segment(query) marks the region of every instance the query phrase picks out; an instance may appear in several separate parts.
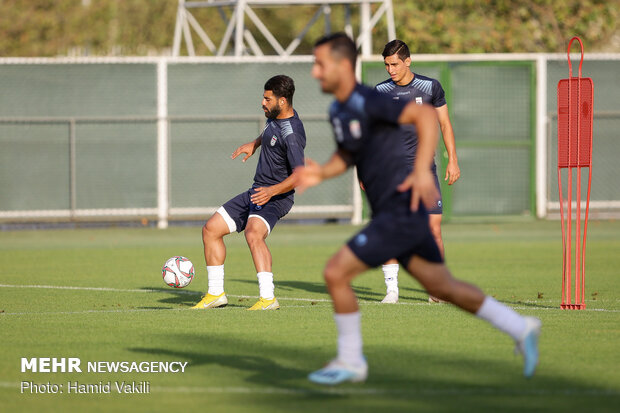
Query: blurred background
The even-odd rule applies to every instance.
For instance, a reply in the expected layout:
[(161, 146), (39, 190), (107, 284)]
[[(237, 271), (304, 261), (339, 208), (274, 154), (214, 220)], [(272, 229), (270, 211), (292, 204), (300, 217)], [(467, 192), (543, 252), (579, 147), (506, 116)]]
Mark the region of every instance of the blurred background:
[[(228, 159), (233, 149), (259, 135), (265, 120), (260, 107), (264, 81), (275, 74), (284, 73), (296, 79), (295, 107), (304, 121), (308, 138), (307, 155), (324, 162), (335, 147), (325, 111), (331, 99), (321, 94), (310, 74), (312, 43), (325, 32), (346, 30), (361, 43), (360, 81), (373, 85), (387, 78), (380, 55), (385, 43), (395, 36), (410, 44), (414, 72), (439, 79), (444, 87), (454, 129), (462, 177), (453, 187), (443, 186), (445, 220), (557, 218), (559, 209), (557, 175), (557, 82), (569, 76), (565, 50), (571, 37), (580, 35), (586, 50), (582, 75), (594, 80), (594, 128), (592, 218), (608, 218), (620, 215), (620, 185), (615, 177), (620, 121), (620, 2), (613, 1), (387, 1), (314, 2), (301, 0), (240, 2), (234, 1), (116, 0), (0, 1), (0, 223), (114, 221), (132, 221), (164, 227), (171, 221), (203, 220), (227, 199), (251, 186), (256, 157), (245, 164)], [(359, 224), (369, 213), (351, 172), (298, 198), (290, 219), (348, 220)], [(442, 142), (435, 157), (441, 170), (447, 160)], [(576, 76), (580, 50), (575, 43), (572, 58)], [(582, 190), (585, 199), (587, 177)]]

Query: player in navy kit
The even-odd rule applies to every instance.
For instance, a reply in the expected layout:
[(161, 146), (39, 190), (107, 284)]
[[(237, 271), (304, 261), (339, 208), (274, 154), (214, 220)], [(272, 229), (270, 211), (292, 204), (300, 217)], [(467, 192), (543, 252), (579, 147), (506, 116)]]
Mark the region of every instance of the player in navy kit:
[[(533, 375), (538, 359), (537, 344), (541, 321), (532, 317), (523, 317), (508, 307), (485, 295), (476, 287), (453, 278), (445, 265), (428, 225), (428, 216), (424, 205), (433, 205), (438, 195), (430, 169), (437, 139), (437, 118), (433, 109), (425, 105), (399, 103), (395, 105), (392, 99), (356, 82), (354, 71), (357, 54), (355, 43), (343, 32), (321, 38), (315, 45), (312, 74), (320, 83), (323, 92), (333, 94), (335, 98), (329, 113), (338, 149), (325, 164), (321, 165), (307, 158), (305, 166), (297, 167), (293, 176), (300, 191), (343, 173), (351, 166), (356, 166), (359, 180), (364, 183), (368, 199), (372, 209), (372, 219), (368, 226), (358, 233), (329, 260), (324, 271), (324, 278), (333, 303), (338, 334), (338, 356), (325, 367), (310, 374), (309, 379), (316, 383), (332, 385), (347, 381), (356, 382), (366, 380), (368, 368), (362, 352), (361, 321), (357, 300), (350, 283), (357, 275), (394, 257), (432, 294), (490, 322), (496, 327), (512, 336), (525, 359), (524, 374), (528, 377)], [(405, 152), (400, 124), (415, 124), (419, 135), (416, 161), (413, 171)]]
[[(396, 101), (414, 102), (418, 104), (426, 103), (432, 105), (436, 111), (448, 157), (448, 162), (444, 179), (450, 186), (460, 178), (460, 172), (456, 152), (454, 135), (445, 98), (445, 94), (440, 82), (435, 79), (413, 73), (410, 68), (411, 64), (410, 52), (408, 47), (402, 40), (393, 40), (386, 44), (382, 53), (386, 70), (391, 78), (375, 86), (376, 90), (389, 95)], [(386, 295), (382, 303), (398, 303), (398, 264), (394, 258), (384, 264), (382, 268), (386, 285)], [(441, 225), (443, 208), (441, 195), (437, 202), (428, 209), (430, 228), (443, 257), (444, 255), (444, 247), (441, 232)], [(414, 163), (417, 141), (417, 135), (414, 127), (405, 124), (405, 143), (409, 159)], [(439, 186), (435, 162), (433, 160), (432, 169), (438, 190)], [(439, 302), (438, 298), (430, 296), (428, 302)]]
[(303, 125), (292, 105), (295, 88), (293, 80), (289, 76), (279, 75), (271, 78), (265, 84), (262, 105), (267, 121), (262, 134), (253, 141), (237, 148), (232, 155), (232, 160), (244, 153), (243, 163), (261, 146), (261, 150), (252, 187), (228, 201), (207, 221), (202, 230), (205, 258), (208, 275), (208, 293), (192, 308), (201, 309), (225, 306), (228, 302), (224, 289), (224, 265), (226, 250), (223, 238), (230, 233), (244, 231), (257, 273), (260, 298), (249, 310), (271, 310), (280, 308), (274, 293), (272, 266), (272, 258), (265, 240), (278, 221), (290, 211), (294, 201), (294, 184), (291, 175), (295, 167), (304, 165), (304, 149), (307, 142)]

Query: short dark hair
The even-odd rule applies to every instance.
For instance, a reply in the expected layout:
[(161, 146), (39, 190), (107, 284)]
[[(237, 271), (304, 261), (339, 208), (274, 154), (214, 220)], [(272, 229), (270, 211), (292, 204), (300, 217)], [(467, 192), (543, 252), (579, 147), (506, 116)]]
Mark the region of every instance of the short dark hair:
[(284, 97), (287, 101), (290, 107), (293, 103), (293, 96), (295, 91), (295, 87), (293, 79), (285, 75), (276, 75), (271, 78), (266, 82), (264, 86), (264, 90), (268, 90), (272, 91), (274, 95), (278, 98)]
[(314, 46), (315, 48), (322, 45), (329, 44), (331, 53), (343, 58), (348, 59), (355, 70), (357, 57), (357, 47), (354, 41), (345, 33), (341, 32), (326, 35), (317, 40)]
[(406, 43), (399, 39), (395, 39), (387, 43), (384, 48), (382, 55), (385, 58), (392, 55), (397, 54), (399, 58), (403, 61), (410, 57), (410, 51)]

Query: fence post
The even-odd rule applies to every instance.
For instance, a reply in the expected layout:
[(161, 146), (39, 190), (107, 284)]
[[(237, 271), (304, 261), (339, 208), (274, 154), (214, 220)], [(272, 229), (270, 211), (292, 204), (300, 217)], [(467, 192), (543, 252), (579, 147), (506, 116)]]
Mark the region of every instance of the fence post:
[(169, 177), (168, 134), (167, 83), (167, 67), (168, 61), (164, 58), (160, 58), (157, 63), (157, 209), (158, 221), (157, 228), (164, 229), (168, 227), (169, 192), (168, 175)]
[(535, 148), (536, 164), (536, 214), (537, 218), (545, 218), (547, 213), (547, 150), (547, 139), (550, 139), (547, 135), (547, 59), (545, 55), (538, 55), (536, 58), (536, 144)]
[(77, 205), (76, 182), (77, 178), (76, 163), (76, 121), (73, 117), (69, 119), (69, 153), (70, 185), (69, 189), (70, 197), (70, 216), (72, 220), (75, 216)]

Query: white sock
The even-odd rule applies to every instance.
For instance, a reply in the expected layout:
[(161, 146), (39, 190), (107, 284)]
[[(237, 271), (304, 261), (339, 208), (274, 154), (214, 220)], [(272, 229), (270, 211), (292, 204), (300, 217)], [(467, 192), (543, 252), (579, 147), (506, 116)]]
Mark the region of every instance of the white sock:
[(274, 292), (273, 273), (269, 272), (258, 272), (257, 275), (259, 285), (260, 297), (266, 299), (270, 300), (274, 298)]
[(509, 307), (500, 303), (490, 296), (486, 296), (481, 306), (476, 314), (478, 317), (487, 321), (500, 330), (510, 335), (513, 339), (517, 340), (521, 338), (526, 328), (526, 322), (523, 316), (522, 316)]
[(218, 296), (224, 292), (224, 265), (220, 265), (218, 266), (207, 266), (208, 280), (208, 294)]
[(382, 268), (384, 276), (386, 287), (387, 292), (394, 291), (398, 294), (398, 276), (399, 264), (383, 264)]
[(360, 311), (358, 311), (353, 313), (335, 313), (334, 318), (338, 332), (338, 359), (353, 366), (359, 366), (366, 363), (362, 352), (361, 317)]

